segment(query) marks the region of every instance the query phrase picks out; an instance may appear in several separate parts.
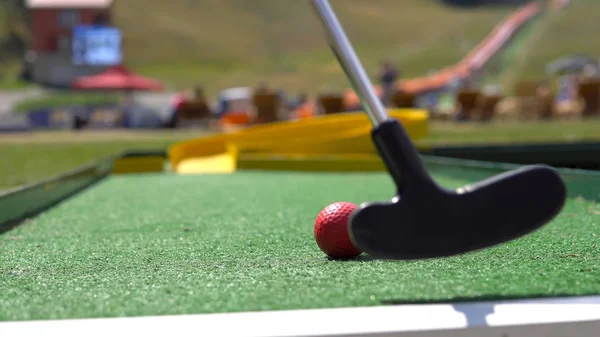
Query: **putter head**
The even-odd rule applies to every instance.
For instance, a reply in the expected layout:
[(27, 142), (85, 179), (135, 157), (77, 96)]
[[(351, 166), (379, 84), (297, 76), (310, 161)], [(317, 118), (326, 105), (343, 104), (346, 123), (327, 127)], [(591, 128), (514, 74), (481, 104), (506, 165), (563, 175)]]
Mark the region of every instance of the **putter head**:
[(539, 228), (555, 217), (564, 206), (566, 195), (566, 187), (557, 172), (552, 168), (542, 165), (524, 167), (502, 174), (476, 184), (454, 191), (443, 189), (434, 184), (413, 184), (407, 182), (401, 194), (389, 202), (369, 203), (361, 205), (350, 218), (349, 227), (350, 236), (355, 245), (364, 252), (378, 258), (407, 260), (444, 257), (468, 252), (489, 247), (518, 238)]

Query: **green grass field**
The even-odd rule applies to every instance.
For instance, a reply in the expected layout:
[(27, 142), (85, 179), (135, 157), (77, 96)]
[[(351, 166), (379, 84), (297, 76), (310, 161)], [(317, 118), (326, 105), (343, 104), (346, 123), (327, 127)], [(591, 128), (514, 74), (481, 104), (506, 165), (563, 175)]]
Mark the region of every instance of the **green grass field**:
[(188, 132), (174, 133), (157, 133), (141, 135), (105, 132), (87, 134), (65, 133), (58, 132), (54, 133), (41, 132), (35, 135), (12, 137), (8, 135), (0, 141), (0, 157), (5, 159), (0, 164), (0, 190), (40, 180), (75, 168), (98, 159), (129, 149), (165, 149), (172, 143), (194, 136)]
[[(156, 0), (131, 0), (126, 3), (116, 1), (114, 9), (116, 24), (123, 30), (125, 63), (143, 74), (160, 78), (180, 89), (201, 82), (212, 96), (220, 89), (233, 86), (254, 85), (264, 78), (286, 90), (315, 92), (326, 87), (347, 87), (347, 81), (328, 47), (322, 34), (322, 29), (307, 1), (294, 1), (258, 0), (249, 2), (242, 0), (175, 0), (167, 2)], [(403, 76), (420, 76), (432, 69), (444, 67), (458, 61), (517, 6), (483, 7), (469, 10), (443, 6), (438, 0), (374, 0), (370, 1), (334, 0), (332, 3), (369, 72), (374, 74), (381, 58), (389, 58), (401, 67)], [(0, 26), (17, 25), (21, 29), (25, 26), (18, 20), (10, 21), (0, 15)]]
[[(239, 0), (212, 2), (209, 8), (207, 2), (171, 1), (168, 6), (163, 2), (133, 0), (132, 4), (116, 3), (117, 22), (125, 32), (125, 53), (128, 63), (145, 74), (162, 78), (180, 87), (202, 82), (210, 92), (235, 85), (254, 85), (262, 79), (267, 79), (274, 84), (288, 90), (305, 90), (312, 92), (329, 87), (347, 87), (346, 79), (324, 40), (319, 23), (307, 2), (254, 1), (250, 4)], [(443, 6), (437, 1), (409, 0), (341, 1), (331, 1), (366, 68), (374, 75), (381, 58), (389, 58), (401, 67), (403, 76), (420, 76), (433, 69), (440, 68), (457, 62), (489, 33), (493, 27), (517, 6), (463, 10)], [(135, 9), (141, 5), (154, 14), (141, 19)]]
[(39, 109), (56, 108), (64, 108), (72, 106), (110, 105), (118, 104), (122, 96), (116, 93), (97, 93), (72, 92), (68, 93), (61, 93), (53, 94), (36, 99), (27, 99), (17, 103), (14, 107), (14, 112), (21, 113), (21, 112), (26, 113)]
[[(264, 0), (248, 2), (243, 0), (203, 1), (174, 0), (166, 3), (158, 0), (132, 0), (126, 3), (115, 2), (115, 23), (123, 29), (126, 64), (143, 74), (160, 78), (169, 83), (173, 89), (181, 89), (199, 83), (205, 85), (209, 96), (226, 87), (257, 84), (260, 80), (267, 80), (286, 90), (315, 92), (328, 87), (347, 87), (347, 81), (325, 42), (319, 25), (307, 2), (287, 2)], [(389, 58), (401, 67), (404, 77), (420, 76), (431, 70), (448, 66), (459, 60), (518, 5), (511, 5), (462, 9), (444, 6), (438, 0), (375, 0), (366, 2), (354, 0), (334, 0), (333, 4), (363, 62), (371, 74), (375, 74), (378, 63), (382, 58)], [(539, 79), (543, 77), (545, 64), (559, 57), (575, 53), (599, 54), (594, 38), (600, 26), (593, 16), (600, 4), (593, 0), (574, 0), (563, 13), (545, 13), (527, 37), (522, 39), (522, 47), (509, 52), (511, 61), (501, 60), (501, 73), (491, 74), (492, 79), (508, 86), (520, 79)], [(21, 87), (22, 83), (14, 80), (17, 53), (0, 50), (5, 77), (0, 80), (0, 87)], [(0, 36), (5, 36), (11, 26), (24, 37), (28, 37), (26, 25), (2, 7), (0, 14)], [(145, 15), (139, 15), (139, 8), (144, 8)]]
[[(145, 75), (154, 76), (166, 81), (172, 89), (181, 89), (198, 83), (204, 85), (209, 95), (214, 95), (221, 89), (233, 86), (254, 85), (264, 79), (286, 90), (315, 92), (327, 88), (346, 88), (347, 81), (325, 42), (320, 27), (308, 3), (267, 0), (247, 2), (242, 0), (200, 1), (175, 0), (167, 3), (156, 0), (132, 0), (126, 4), (117, 1), (114, 8), (116, 24), (123, 29), (126, 64)], [(435, 0), (375, 0), (367, 2), (354, 0), (343, 1), (335, 0), (333, 4), (366, 68), (374, 75), (381, 58), (389, 58), (400, 66), (404, 77), (420, 76), (458, 61), (518, 5), (479, 7), (469, 9), (448, 7)], [(559, 57), (575, 53), (599, 54), (593, 37), (600, 28), (593, 16), (600, 4), (592, 0), (575, 0), (563, 12), (543, 14), (531, 32), (517, 41), (520, 47), (508, 51), (507, 55), (499, 56), (497, 70), (490, 74), (490, 81), (509, 87), (520, 79), (539, 79), (545, 77), (544, 68), (547, 63)], [(0, 87), (11, 88), (21, 87), (22, 83), (14, 80), (17, 53), (0, 50), (5, 76), (0, 82)], [(9, 25), (27, 37), (27, 27), (18, 19), (7, 19), (10, 12), (2, 9), (0, 14), (0, 36), (6, 36)], [(146, 15), (139, 16), (139, 8), (144, 8)]]
[(585, 54), (595, 57), (600, 56), (600, 47), (594, 38), (600, 31), (600, 22), (594, 19), (595, 15), (600, 9), (600, 2), (592, 0), (574, 0), (568, 6), (565, 11), (557, 13), (548, 19), (548, 23), (544, 30), (524, 48), (526, 54), (522, 63), (516, 71), (520, 73), (520, 78), (527, 79), (538, 79), (546, 77), (545, 68), (547, 63), (562, 57), (574, 54)]
[[(117, 3), (118, 23), (125, 31), (127, 42), (125, 50), (129, 63), (146, 74), (163, 78), (180, 87), (203, 82), (211, 92), (233, 85), (253, 85), (265, 78), (286, 90), (306, 90), (313, 92), (328, 87), (347, 87), (347, 82), (323, 38), (320, 25), (306, 2), (283, 3), (271, 0), (257, 1), (248, 4), (240, 0), (221, 1), (206, 8), (207, 1), (190, 2), (182, 0), (172, 1), (168, 5), (155, 0), (143, 3), (153, 14), (141, 21), (134, 8), (138, 7), (137, 2), (129, 6)], [(479, 7), (469, 9), (448, 7), (435, 0), (376, 0), (367, 2), (355, 0), (333, 0), (333, 4), (365, 67), (374, 75), (381, 58), (389, 58), (400, 66), (404, 77), (421, 76), (432, 70), (454, 64), (485, 37), (503, 19), (519, 5)], [(512, 62), (499, 71), (508, 75), (496, 74), (500, 83), (509, 86), (519, 79), (543, 79), (545, 64), (557, 58), (574, 53), (587, 53), (598, 56), (599, 51), (594, 37), (600, 26), (593, 17), (600, 4), (593, 0), (574, 0), (564, 11), (559, 13), (545, 12), (524, 39)]]

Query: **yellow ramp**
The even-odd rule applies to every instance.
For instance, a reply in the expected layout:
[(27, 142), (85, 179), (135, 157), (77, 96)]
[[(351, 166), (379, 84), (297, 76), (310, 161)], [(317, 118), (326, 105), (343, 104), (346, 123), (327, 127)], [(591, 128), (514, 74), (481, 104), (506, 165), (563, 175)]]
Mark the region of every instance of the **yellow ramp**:
[[(359, 112), (327, 115), (298, 121), (288, 121), (256, 126), (229, 134), (223, 134), (180, 142), (172, 146), (169, 150), (169, 160), (172, 168), (179, 173), (209, 173), (219, 172), (228, 173), (233, 172), (236, 168), (235, 162), (243, 155), (251, 153), (257, 154), (282, 153), (289, 155), (294, 154), (333, 154), (376, 153), (370, 134), (372, 127), (365, 113)], [(426, 111), (409, 109), (395, 109), (389, 111), (390, 117), (400, 120), (412, 140), (417, 140), (427, 135), (428, 115)]]
[(180, 162), (177, 166), (175, 171), (180, 174), (216, 174), (218, 173), (223, 174), (232, 173), (236, 170), (238, 163), (238, 152), (233, 144), (226, 144), (227, 151), (223, 153), (202, 157), (188, 158)]

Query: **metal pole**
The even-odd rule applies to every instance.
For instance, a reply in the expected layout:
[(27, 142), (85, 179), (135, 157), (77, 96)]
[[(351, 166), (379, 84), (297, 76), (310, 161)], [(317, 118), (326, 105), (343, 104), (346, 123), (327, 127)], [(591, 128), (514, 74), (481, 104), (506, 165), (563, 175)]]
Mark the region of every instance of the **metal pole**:
[(380, 100), (377, 96), (373, 87), (362, 65), (328, 1), (329, 0), (313, 0), (312, 2), (327, 33), (329, 44), (350, 81), (359, 98), (361, 103), (373, 125), (376, 126), (387, 120), (389, 117), (385, 108)]

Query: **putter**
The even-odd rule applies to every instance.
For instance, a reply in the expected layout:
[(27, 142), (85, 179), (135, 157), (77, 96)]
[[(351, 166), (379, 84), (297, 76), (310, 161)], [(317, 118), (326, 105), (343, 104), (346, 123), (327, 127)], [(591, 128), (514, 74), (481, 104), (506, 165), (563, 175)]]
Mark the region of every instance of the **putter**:
[(468, 185), (453, 191), (439, 186), (429, 174), (416, 148), (398, 120), (389, 118), (383, 105), (377, 96), (359, 60), (328, 1), (324, 0), (313, 0), (313, 5), (325, 29), (329, 44), (359, 98), (362, 105), (373, 125), (372, 136), (375, 146), (397, 188), (397, 194), (391, 201), (364, 203), (352, 214), (348, 225), (351, 239), (356, 246), (364, 252), (376, 258), (398, 260), (409, 260), (445, 257), (487, 248), (521, 237), (538, 229), (558, 215), (564, 205), (566, 197), (566, 187), (557, 171), (547, 165), (530, 165), (500, 174), (472, 185)]

